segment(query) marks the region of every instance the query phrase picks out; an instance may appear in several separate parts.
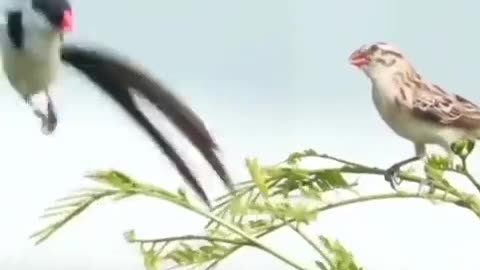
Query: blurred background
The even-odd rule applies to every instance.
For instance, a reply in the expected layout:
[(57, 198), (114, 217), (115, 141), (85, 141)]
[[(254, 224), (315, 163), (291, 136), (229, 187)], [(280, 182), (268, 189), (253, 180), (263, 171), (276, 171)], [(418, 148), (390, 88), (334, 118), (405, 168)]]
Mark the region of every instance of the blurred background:
[[(106, 0), (72, 1), (76, 18), (75, 31), (66, 41), (111, 48), (145, 67), (172, 89), (202, 117), (222, 148), (222, 155), (237, 181), (246, 180), (245, 157), (257, 157), (263, 165), (279, 162), (292, 152), (310, 148), (354, 161), (384, 167), (412, 155), (413, 147), (406, 141), (394, 135), (378, 116), (371, 102), (370, 84), (363, 74), (349, 65), (346, 57), (364, 43), (383, 41), (394, 43), (410, 58), (421, 74), (450, 91), (454, 91), (476, 102), (480, 102), (478, 63), (480, 56), (478, 32), (480, 3), (466, 0), (435, 2), (404, 0), (323, 1), (293, 0), (122, 1)], [(83, 175), (97, 169), (118, 169), (140, 180), (157, 184), (172, 190), (185, 185), (171, 164), (142, 131), (113, 103), (77, 73), (65, 67), (63, 77), (52, 90), (59, 114), (59, 127), (49, 138), (41, 134), (39, 121), (11, 88), (2, 74), (0, 97), (0, 149), (1, 179), (0, 200), (2, 219), (0, 223), (0, 269), (81, 269), (85, 270), (108, 269), (143, 270), (143, 262), (135, 246), (128, 245), (121, 236), (124, 231), (134, 228), (141, 237), (157, 237), (187, 233), (201, 229), (204, 220), (169, 204), (141, 198), (129, 199), (115, 204), (106, 202), (91, 209), (39, 247), (27, 237), (42, 225), (38, 217), (54, 200), (90, 183)], [(480, 223), (472, 213), (446, 205), (435, 206), (425, 201), (385, 201), (348, 207), (324, 214), (309, 231), (339, 239), (356, 257), (359, 263), (369, 270), (442, 269), (479, 269), (480, 263), (476, 258), (480, 244)], [(143, 107), (193, 165), (212, 199), (224, 192), (223, 186), (199, 155), (160, 114), (154, 113), (144, 101)], [(274, 258), (252, 250), (243, 250), (221, 265), (218, 269), (290, 269)], [(280, 231), (266, 239), (294, 257), (308, 261), (314, 253), (293, 235)], [(367, 190), (388, 190), (388, 185), (381, 178), (364, 180)], [(479, 162), (478, 149), (473, 155), (472, 162)], [(472, 166), (474, 173), (480, 173), (479, 169)]]

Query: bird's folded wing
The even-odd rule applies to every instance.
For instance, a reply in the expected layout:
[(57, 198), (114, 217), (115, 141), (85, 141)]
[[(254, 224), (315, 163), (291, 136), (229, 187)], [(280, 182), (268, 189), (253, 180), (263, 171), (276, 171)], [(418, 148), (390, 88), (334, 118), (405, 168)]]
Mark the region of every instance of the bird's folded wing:
[(108, 52), (69, 45), (65, 45), (62, 49), (62, 60), (80, 71), (118, 103), (140, 124), (164, 151), (177, 167), (179, 171), (205, 201), (206, 195), (186, 165), (173, 148), (138, 109), (130, 94), (130, 90), (135, 90), (147, 99), (169, 119), (191, 142), (198, 149), (227, 186), (232, 189), (231, 179), (222, 163), (216, 154), (217, 146), (201, 119), (186, 105), (145, 72), (123, 59)]
[(447, 125), (469, 129), (476, 129), (480, 128), (480, 108), (470, 101), (458, 95), (448, 93), (437, 86), (432, 86), (431, 88), (425, 89), (421, 88), (416, 90), (412, 102), (413, 113), (426, 120), (443, 125)]

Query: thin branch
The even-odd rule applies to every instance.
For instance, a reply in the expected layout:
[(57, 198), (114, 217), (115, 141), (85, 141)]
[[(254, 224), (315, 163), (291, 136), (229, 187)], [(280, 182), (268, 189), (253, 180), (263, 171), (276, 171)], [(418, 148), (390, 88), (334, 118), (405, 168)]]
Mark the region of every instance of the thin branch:
[(145, 190), (138, 188), (137, 192), (145, 195), (162, 199), (166, 200), (179, 206), (183, 207), (208, 219), (213, 220), (217, 223), (234, 233), (238, 235), (247, 240), (260, 249), (266, 252), (289, 265), (296, 269), (301, 270), (307, 270), (307, 268), (299, 265), (297, 263), (264, 244), (254, 237), (245, 232), (233, 224), (223, 220), (220, 218), (193, 205), (167, 197), (162, 194), (157, 194), (154, 187), (152, 187), (148, 190)]
[[(310, 151), (300, 156), (305, 157), (316, 157), (333, 160), (347, 165), (338, 169), (345, 173), (366, 174), (385, 175), (386, 170), (375, 167), (372, 167), (357, 163), (352, 162), (335, 157), (325, 154), (318, 154), (313, 151)], [(462, 174), (474, 185), (478, 192), (480, 192), (480, 185), (469, 171), (466, 164), (466, 158), (462, 158), (462, 164), (463, 170), (452, 170), (458, 173)], [(466, 195), (461, 193), (450, 185), (445, 186), (438, 182), (434, 182), (433, 184), (435, 188), (445, 192), (451, 193), (457, 196), (461, 196)], [(410, 182), (421, 183), (426, 181), (426, 179), (421, 177), (416, 176), (402, 172), (399, 172), (398, 177), (403, 180)], [(307, 172), (313, 173), (316, 171), (322, 171), (326, 169), (319, 169), (317, 170), (304, 170)]]
[[(240, 197), (244, 195), (249, 192), (253, 191), (257, 186), (253, 182), (252, 180), (246, 180), (248, 181), (244, 181), (240, 184), (245, 185), (248, 183), (250, 185), (245, 187), (241, 190), (236, 191), (235, 196)], [(214, 200), (216, 201), (220, 201), (224, 199), (226, 200), (222, 202), (214, 206), (213, 205), (212, 211), (214, 211), (229, 203), (231, 201), (226, 198), (234, 194), (230, 193), (229, 193), (224, 195), (223, 195), (216, 199)], [(276, 185), (277, 185), (278, 182), (282, 180), (283, 179), (277, 179), (273, 178), (271, 179), (267, 179), (266, 182), (267, 186), (268, 184), (268, 188), (270, 188)]]
[[(402, 198), (432, 199), (454, 204), (463, 208), (471, 210), (466, 203), (462, 200), (458, 198), (446, 198), (445, 196), (436, 194), (428, 195), (425, 197), (421, 195), (414, 193), (390, 193), (386, 194), (379, 194), (344, 200), (326, 205), (318, 208), (317, 211), (325, 211), (349, 205), (357, 203), (369, 202), (379, 200)], [(271, 227), (267, 230), (255, 236), (258, 238), (261, 238), (278, 230), (289, 224), (295, 220), (291, 219), (279, 224)], [(222, 261), (235, 252), (241, 247), (232, 247), (230, 251), (226, 253), (222, 260), (217, 260), (213, 262), (204, 269), (208, 270), (212, 269)]]
[(463, 173), (475, 187), (480, 193), (480, 185), (477, 181), (469, 171), (465, 169)]
[[(355, 167), (359, 167), (370, 168), (368, 167), (358, 163), (352, 162), (339, 158), (326, 154), (319, 154), (313, 150), (308, 150), (303, 153), (296, 153), (298, 154), (296, 157), (300, 158), (315, 157), (323, 159), (327, 159), (341, 163), (350, 166)], [(284, 163), (288, 161), (288, 158), (283, 161), (280, 164)]]
[[(374, 167), (370, 167), (361, 165), (361, 167), (350, 167), (346, 166), (337, 168), (340, 172), (346, 173), (361, 174), (379, 175), (385, 176), (386, 170)], [(398, 175), (399, 178), (404, 181), (416, 183), (422, 183), (428, 180), (425, 178), (406, 173), (402, 172), (399, 172)], [(432, 184), (436, 189), (456, 195), (462, 195), (453, 188), (449, 186), (446, 186), (438, 182), (433, 182)], [(313, 173), (324, 171), (326, 169), (317, 169), (311, 170), (305, 169), (301, 169), (302, 172), (315, 174)]]
[[(288, 227), (290, 228), (306, 241), (310, 246), (319, 253), (321, 257), (325, 259), (333, 269), (333, 264), (329, 258), (317, 244), (313, 241), (304, 233), (298, 228), (294, 226), (291, 222), (287, 222)], [(255, 171), (260, 167), (255, 161), (251, 162), (247, 161), (247, 166), (250, 172), (254, 182), (256, 186), (266, 183), (266, 178), (261, 174), (251, 173)], [(263, 192), (261, 191), (259, 192), (265, 201), (266, 205), (269, 207), (276, 218), (281, 220), (286, 221), (286, 218), (277, 212), (275, 206), (271, 202), (269, 197), (268, 192)], [(279, 179), (275, 180), (278, 181)]]
[[(298, 228), (293, 225), (292, 222), (287, 222), (286, 224), (303, 239), (315, 250), (317, 251), (322, 258), (327, 261), (331, 268), (333, 268), (333, 263), (320, 247), (312, 240), (302, 231)], [(247, 166), (252, 176), (253, 180), (257, 187), (261, 183), (266, 183), (267, 180), (265, 178), (262, 174), (255, 174), (251, 172), (259, 168), (259, 165), (254, 162), (251, 163), (247, 161)], [(269, 197), (268, 192), (259, 192), (265, 201), (266, 205), (269, 207), (276, 218), (281, 220), (286, 221), (286, 218), (277, 212), (275, 206), (271, 202)]]
[(467, 203), (463, 200), (459, 198), (448, 198), (443, 195), (438, 194), (424, 195), (420, 195), (416, 193), (410, 193), (403, 192), (399, 193), (393, 193), (379, 194), (364, 196), (357, 198), (343, 200), (338, 202), (326, 205), (318, 208), (317, 211), (324, 211), (352, 204), (372, 201), (381, 200), (401, 198), (414, 198), (421, 199), (436, 200), (444, 202), (453, 204), (463, 208), (470, 209)]
[[(96, 202), (102, 199), (116, 194), (118, 191), (110, 190), (104, 190), (97, 194), (92, 194), (88, 196), (84, 201), (79, 201), (77, 205), (72, 204), (73, 210), (64, 212), (64, 217), (50, 225), (32, 234), (29, 238), (34, 238), (38, 237), (39, 238), (35, 241), (35, 245), (38, 245), (43, 242), (65, 225), (67, 223), (80, 214), (91, 205)], [(43, 216), (48, 218), (48, 214)]]
[(325, 159), (327, 159), (341, 163), (342, 163), (349, 166), (363, 168), (372, 168), (358, 163), (352, 162), (342, 159), (332, 156), (325, 154), (316, 154), (314, 155), (309, 155), (312, 157), (317, 157)]
[(211, 242), (219, 242), (237, 245), (245, 245), (257, 247), (255, 244), (247, 241), (244, 241), (229, 239), (213, 237), (197, 235), (185, 235), (181, 236), (178, 236), (161, 238), (153, 239), (135, 239), (128, 241), (131, 243), (142, 243), (140, 244), (152, 243), (154, 244), (161, 243), (177, 241), (202, 240), (203, 240)]
[[(243, 246), (253, 246), (266, 252), (298, 270), (306, 270), (307, 268), (301, 266), (267, 245), (263, 244), (260, 238), (286, 225), (292, 228), (301, 236), (331, 264), (330, 260), (323, 252), (321, 248), (312, 241), (299, 229), (293, 226), (294, 219), (286, 219), (280, 224), (270, 227), (261, 233), (254, 235), (249, 234), (230, 222), (224, 220), (216, 215), (190, 203), (185, 198), (181, 198), (174, 194), (151, 185), (142, 184), (129, 179), (120, 179), (124, 181), (119, 184), (117, 182), (107, 183), (117, 188), (124, 193), (140, 194), (161, 199), (169, 202), (198, 214), (239, 236), (244, 240), (227, 239), (196, 235), (188, 235), (147, 240), (135, 239), (129, 241), (136, 243), (167, 243), (171, 241), (192, 240), (199, 240), (228, 243), (235, 245), (221, 258), (211, 263), (206, 269), (210, 269)], [(404, 192), (372, 195), (334, 202), (318, 208), (315, 211), (324, 211), (352, 204), (370, 201), (399, 198), (415, 198), (436, 200), (454, 204), (461, 207), (469, 209), (480, 217), (480, 211), (475, 210), (471, 199), (473, 195), (467, 194), (459, 191), (449, 185), (436, 180), (433, 184), (436, 189), (446, 192), (443, 194), (420, 195), (415, 193), (408, 193)], [(379, 175), (385, 175), (386, 171), (375, 167), (371, 167), (348, 161), (324, 154), (318, 154), (312, 151), (308, 151), (300, 157), (315, 157), (327, 159), (342, 163), (343, 167), (335, 168), (326, 168), (314, 170), (292, 168), (290, 169), (312, 175), (330, 170), (337, 170), (343, 173)], [(241, 182), (240, 191), (236, 191), (234, 195), (243, 195), (255, 189), (255, 181)], [(424, 182), (424, 178), (401, 172), (397, 176), (406, 181), (419, 183)], [(263, 179), (268, 188), (274, 186), (287, 176), (278, 175)], [(464, 166), (463, 173), (476, 187), (480, 192), (480, 186)], [(232, 194), (221, 197), (220, 202), (214, 209), (218, 209), (230, 202), (229, 198)], [(36, 234), (47, 234), (47, 237), (64, 224), (54, 224), (51, 231), (43, 231)], [(67, 221), (79, 213), (74, 213), (67, 217)], [(93, 201), (83, 207), (80, 211), (89, 206)], [(252, 183), (251, 187), (248, 182)]]
[(469, 171), (467, 167), (467, 165), (466, 158), (461, 158), (462, 164), (462, 171), (456, 170), (455, 171), (466, 176), (469, 181), (474, 185), (478, 192), (480, 192), (480, 185), (478, 182)]
[(293, 230), (300, 236), (301, 236), (303, 240), (304, 240), (313, 248), (317, 251), (320, 255), (328, 264), (331, 268), (332, 270), (334, 267), (334, 265), (332, 261), (328, 255), (322, 250), (320, 246), (319, 246), (298, 227), (292, 226), (294, 225), (290, 222), (286, 221), (289, 227)]
[[(312, 169), (295, 168), (296, 171), (302, 172), (308, 174), (314, 174), (323, 172), (329, 170), (337, 170), (343, 173), (362, 174), (381, 175), (385, 175), (387, 170), (375, 167), (368, 166), (357, 163), (351, 162), (325, 154), (318, 154), (311, 153), (307, 154), (303, 154), (302, 157), (316, 157), (333, 160), (348, 166), (345, 166), (332, 168)], [(398, 177), (403, 180), (409, 182), (422, 183), (428, 180), (425, 178), (402, 172), (398, 172)], [(241, 196), (255, 189), (256, 187), (252, 180), (247, 180), (238, 184), (242, 186), (242, 189), (237, 191), (235, 195), (237, 196)], [(214, 211), (229, 203), (228, 197), (233, 195), (229, 193), (221, 196), (215, 200), (217, 201), (226, 200), (216, 205), (211, 209)], [(443, 186), (439, 183), (433, 183), (434, 187), (445, 192), (452, 192), (451, 188)], [(271, 178), (267, 178), (265, 182), (271, 187), (276, 185), (280, 179)]]
[[(455, 198), (447, 199), (445, 195), (428, 195), (424, 197), (418, 194), (402, 193), (394, 193), (365, 196), (335, 203), (316, 209), (319, 211), (323, 211), (351, 204), (370, 201), (397, 198), (409, 198), (434, 199), (454, 204), (461, 207), (471, 210), (468, 202), (460, 198)], [(325, 158), (333, 160), (348, 165), (336, 169), (344, 173), (362, 174), (381, 175), (385, 174), (386, 170), (374, 167), (371, 167), (343, 160), (327, 155), (310, 154), (310, 156)], [(424, 178), (401, 172), (397, 176), (402, 179), (409, 182), (420, 183), (425, 181)], [(439, 190), (446, 192), (454, 193), (454, 195), (462, 195), (451, 187), (443, 185), (434, 181), (433, 185)], [(257, 237), (261, 237), (286, 225), (288, 226), (294, 220), (288, 220), (276, 227), (272, 227), (272, 230), (266, 231), (265, 233), (257, 235)], [(313, 174), (325, 171), (326, 170), (332, 170), (327, 168), (310, 170), (297, 168), (295, 169), (308, 174)], [(206, 269), (211, 269), (221, 261), (219, 260), (211, 263)], [(254, 189), (256, 185), (253, 182), (251, 187), (244, 187), (244, 191)], [(318, 251), (321, 251), (315, 243), (307, 242)], [(305, 240), (309, 238), (299, 233)], [(237, 251), (237, 247), (234, 247), (231, 252)], [(224, 205), (228, 203), (227, 200), (220, 205)], [(270, 182), (274, 179), (269, 179), (265, 182)], [(216, 209), (221, 206), (217, 204)], [(223, 258), (226, 258), (230, 253), (229, 253)], [(322, 252), (318, 252), (323, 256)], [(247, 183), (241, 183), (244, 185)]]

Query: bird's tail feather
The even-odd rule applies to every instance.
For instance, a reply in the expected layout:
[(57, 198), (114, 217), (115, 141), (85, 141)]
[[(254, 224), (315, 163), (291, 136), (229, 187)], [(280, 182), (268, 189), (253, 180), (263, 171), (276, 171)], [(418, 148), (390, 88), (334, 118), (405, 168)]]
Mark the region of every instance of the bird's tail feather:
[(172, 121), (201, 153), (220, 177), (229, 190), (233, 191), (233, 183), (225, 167), (216, 154), (218, 147), (202, 121), (189, 107), (184, 104), (166, 89), (144, 72), (126, 63), (126, 61), (105, 52), (73, 46), (63, 46), (62, 51), (62, 59), (91, 79), (97, 85), (128, 112), (130, 116), (136, 120), (163, 150), (201, 198), (209, 205), (206, 194), (182, 159), (164, 137), (148, 120), (138, 109), (128, 89), (134, 89), (151, 102), (158, 109), (164, 113), (170, 121)]

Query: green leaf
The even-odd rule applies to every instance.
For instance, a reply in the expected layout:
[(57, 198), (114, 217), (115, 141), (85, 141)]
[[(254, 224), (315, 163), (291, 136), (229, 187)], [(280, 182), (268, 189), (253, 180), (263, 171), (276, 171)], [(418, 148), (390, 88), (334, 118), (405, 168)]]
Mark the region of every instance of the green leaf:
[(70, 203), (53, 206), (46, 209), (43, 217), (48, 218), (59, 217), (59, 219), (34, 233), (30, 237), (31, 239), (36, 238), (35, 244), (39, 244), (46, 240), (61, 228), (65, 226), (70, 221), (82, 213), (91, 205), (95, 202), (101, 199), (118, 194), (118, 191), (106, 189), (102, 190), (97, 188), (90, 193), (82, 193), (82, 195), (75, 194), (70, 197), (63, 198), (56, 201), (69, 201)]
[(136, 237), (135, 231), (134, 230), (130, 230), (125, 232), (124, 233), (124, 237), (127, 242), (131, 242), (135, 241)]
[(162, 269), (161, 264), (161, 257), (156, 253), (154, 249), (151, 249), (143, 252), (142, 253), (144, 260), (144, 265), (146, 269), (147, 270), (160, 270)]
[(166, 259), (172, 259), (177, 265), (182, 266), (189, 266), (198, 265), (219, 259), (221, 259), (228, 254), (231, 248), (215, 243), (210, 243), (206, 245), (202, 245), (197, 248), (193, 248), (189, 245), (184, 242), (182, 242), (175, 248), (169, 252), (163, 257)]
[(318, 178), (317, 184), (325, 191), (330, 190), (336, 188), (349, 188), (350, 186), (339, 170), (331, 169), (328, 169), (317, 172), (316, 174), (317, 180)]
[(247, 159), (246, 163), (249, 170), (251, 176), (254, 182), (259, 190), (264, 196), (268, 196), (268, 188), (266, 183), (264, 174), (258, 163), (256, 159), (251, 160)]
[(329, 270), (362, 270), (363, 268), (358, 266), (355, 261), (353, 256), (350, 252), (346, 250), (344, 246), (337, 240), (332, 241), (327, 238), (323, 236), (318, 237), (322, 243), (324, 247), (330, 254), (329, 258), (332, 268)]
[(444, 171), (440, 170), (430, 166), (426, 165), (425, 167), (424, 165), (424, 170), (428, 177), (434, 180), (441, 181), (443, 181), (443, 175)]
[(304, 205), (293, 205), (286, 202), (276, 204), (275, 208), (270, 211), (271, 217), (278, 217), (283, 220), (288, 220), (293, 219), (297, 223), (303, 223), (307, 224), (311, 222), (316, 220), (318, 215), (318, 210), (314, 208), (309, 208)]
[(461, 140), (454, 143), (452, 143), (450, 147), (453, 152), (458, 156), (463, 159), (464, 159), (470, 155), (473, 150), (475, 146), (475, 141), (471, 140)]
[(450, 162), (448, 158), (437, 155), (432, 155), (428, 157), (427, 156), (426, 165), (427, 165), (433, 169), (440, 171), (442, 171), (442, 172), (450, 168)]
[(229, 209), (231, 214), (235, 216), (240, 215), (244, 215), (248, 213), (249, 211), (247, 204), (243, 203), (241, 198), (240, 197), (236, 197), (232, 199), (230, 204), (229, 205)]
[(123, 190), (130, 190), (134, 189), (138, 186), (136, 182), (126, 175), (120, 172), (113, 170), (109, 170), (111, 171), (98, 171), (95, 173), (86, 175), (86, 177), (88, 177), (99, 182), (107, 184), (115, 188)]
[(290, 170), (290, 168), (274, 167), (270, 166), (268, 167), (264, 167), (263, 170), (265, 177), (267, 177), (273, 179), (280, 179), (286, 177), (286, 176)]
[(287, 164), (293, 165), (298, 163), (304, 155), (304, 154), (299, 152), (295, 152), (295, 153), (290, 154), (288, 158), (286, 160)]
[(308, 172), (306, 172), (303, 170), (291, 168), (289, 171), (290, 172), (286, 175), (287, 179), (295, 181), (304, 181), (309, 179), (310, 175)]

